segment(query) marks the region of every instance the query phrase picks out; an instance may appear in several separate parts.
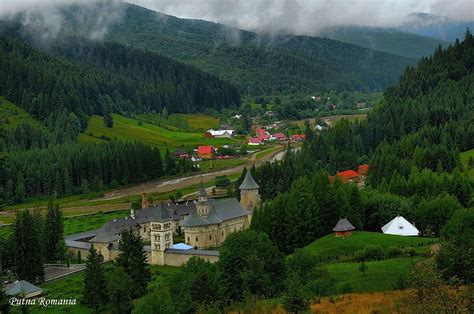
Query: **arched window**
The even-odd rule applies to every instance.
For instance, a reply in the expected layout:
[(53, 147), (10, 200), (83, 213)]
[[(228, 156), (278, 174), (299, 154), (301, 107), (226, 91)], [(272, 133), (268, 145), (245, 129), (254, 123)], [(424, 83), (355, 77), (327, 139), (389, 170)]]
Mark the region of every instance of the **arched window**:
[(196, 242), (198, 242), (198, 237), (194, 238), (196, 239)]

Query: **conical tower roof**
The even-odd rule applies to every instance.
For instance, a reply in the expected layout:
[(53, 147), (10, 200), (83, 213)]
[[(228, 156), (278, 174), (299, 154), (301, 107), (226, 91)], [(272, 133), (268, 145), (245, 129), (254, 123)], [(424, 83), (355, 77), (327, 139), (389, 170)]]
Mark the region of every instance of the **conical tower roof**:
[(207, 196), (207, 193), (203, 184), (201, 183), (200, 187), (198, 191), (198, 196)]
[(259, 187), (259, 186), (255, 181), (252, 175), (250, 170), (247, 170), (247, 172), (242, 183), (239, 188), (242, 190), (251, 190), (258, 189)]

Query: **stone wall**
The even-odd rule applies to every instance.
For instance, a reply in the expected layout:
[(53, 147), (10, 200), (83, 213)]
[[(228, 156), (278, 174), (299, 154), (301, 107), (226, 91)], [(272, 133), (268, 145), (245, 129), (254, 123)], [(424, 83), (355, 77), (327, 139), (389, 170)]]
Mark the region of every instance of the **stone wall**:
[(177, 253), (166, 252), (165, 251), (164, 256), (165, 265), (172, 266), (181, 266), (187, 262), (191, 257), (197, 257), (205, 260), (206, 261), (213, 263), (218, 261), (220, 256), (216, 255), (197, 255), (190, 253), (189, 254)]

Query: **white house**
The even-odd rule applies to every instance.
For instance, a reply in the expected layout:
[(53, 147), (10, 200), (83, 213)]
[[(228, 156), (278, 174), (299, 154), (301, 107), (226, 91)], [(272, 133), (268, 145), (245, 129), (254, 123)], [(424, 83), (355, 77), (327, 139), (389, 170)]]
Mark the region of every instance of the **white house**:
[(403, 236), (418, 236), (420, 232), (419, 231), (414, 225), (407, 221), (404, 217), (400, 216), (397, 216), (388, 223), (382, 227), (382, 230), (384, 234), (398, 235)]
[(234, 133), (234, 130), (227, 129), (225, 130), (215, 130), (211, 129), (206, 132), (209, 134), (213, 137), (218, 138), (228, 138), (233, 137)]

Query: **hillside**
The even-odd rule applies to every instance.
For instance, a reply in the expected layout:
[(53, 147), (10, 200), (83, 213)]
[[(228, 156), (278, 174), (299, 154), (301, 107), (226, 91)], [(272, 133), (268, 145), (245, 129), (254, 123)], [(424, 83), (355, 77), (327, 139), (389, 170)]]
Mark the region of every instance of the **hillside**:
[(57, 115), (65, 111), (74, 113), (84, 127), (87, 123), (87, 116), (94, 114), (107, 115), (111, 112), (181, 112), (186, 113), (210, 110), (219, 110), (224, 107), (234, 107), (240, 105), (240, 96), (234, 87), (218, 78), (167, 58), (151, 53), (129, 48), (115, 43), (104, 43), (72, 37), (60, 37), (41, 51), (32, 47), (30, 43), (37, 45), (34, 40), (34, 33), (29, 29), (14, 24), (0, 34), (0, 72), (2, 76), (10, 78), (0, 83), (0, 95), (15, 103), (37, 118), (45, 120), (53, 115)]
[(79, 140), (83, 141), (104, 142), (106, 140), (116, 139), (122, 141), (139, 141), (150, 145), (159, 147), (163, 153), (168, 148), (171, 152), (176, 148), (183, 148), (192, 150), (198, 145), (208, 145), (221, 146), (225, 144), (240, 143), (234, 139), (204, 138), (204, 132), (194, 132), (172, 131), (156, 125), (145, 123), (135, 119), (113, 114), (114, 124), (112, 128), (108, 128), (104, 124), (103, 118), (99, 116), (93, 116), (90, 121), (88, 127), (81, 136)]
[(363, 250), (368, 245), (377, 245), (385, 249), (392, 247), (402, 247), (406, 248), (412, 246), (419, 247), (431, 244), (435, 240), (429, 238), (407, 237), (392, 235), (387, 235), (382, 233), (361, 231), (357, 231), (351, 236), (342, 238), (333, 236), (335, 234), (329, 234), (319, 239), (304, 247), (306, 251), (317, 257), (340, 256), (350, 255), (359, 250)]
[[(147, 49), (192, 65), (200, 69), (216, 75), (238, 86), (241, 92), (252, 95), (278, 93), (312, 93), (329, 89), (340, 91), (349, 90), (374, 91), (383, 89), (396, 82), (407, 64), (413, 64), (413, 60), (327, 39), (301, 36), (274, 36), (235, 29), (219, 24), (198, 20), (181, 19), (152, 11), (135, 5), (123, 4), (121, 18), (109, 28), (105, 39), (122, 43), (136, 48)], [(90, 29), (86, 26), (78, 27), (76, 19), (77, 13), (88, 9), (76, 5), (61, 9), (70, 30), (80, 33), (83, 28)]]
[(354, 27), (339, 27), (334, 29), (330, 29), (323, 32), (321, 36), (360, 46), (379, 51), (387, 52), (409, 58), (417, 59), (433, 54), (436, 49), (439, 45), (446, 46), (449, 44), (442, 40), (407, 32), (403, 32), (393, 29)]

